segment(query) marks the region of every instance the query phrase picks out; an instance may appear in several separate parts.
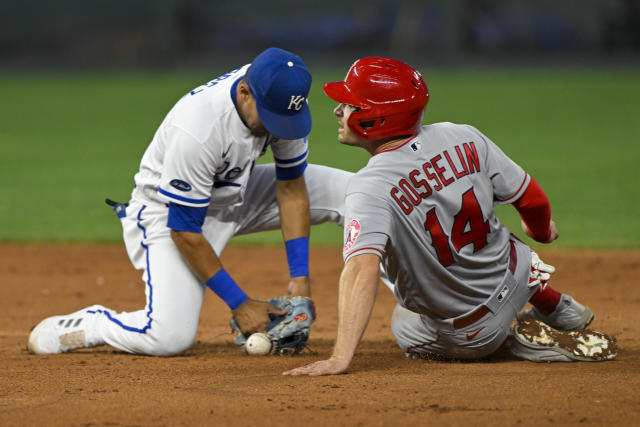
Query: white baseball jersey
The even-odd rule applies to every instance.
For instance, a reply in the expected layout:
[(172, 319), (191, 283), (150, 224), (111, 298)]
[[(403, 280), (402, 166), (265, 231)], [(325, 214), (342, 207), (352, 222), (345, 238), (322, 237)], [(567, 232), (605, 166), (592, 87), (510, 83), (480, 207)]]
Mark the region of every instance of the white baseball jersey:
[(493, 203), (510, 203), (518, 199), (528, 186), (529, 176), (491, 141), (472, 126), (447, 123), (438, 123), (422, 127), (418, 135), (400, 146), (377, 154), (349, 182), (346, 199), (344, 261), (362, 253), (374, 253), (381, 257), (386, 278), (395, 284), (395, 293), (400, 304), (414, 312), (442, 319), (449, 319), (470, 311), (491, 296), (503, 279), (509, 263), (509, 230), (497, 219)]
[(279, 140), (269, 135), (261, 137), (254, 136), (241, 120), (235, 108), (235, 87), (250, 65), (246, 65), (205, 84), (186, 94), (169, 112), (158, 129), (142, 159), (139, 172), (135, 176), (136, 187), (133, 193), (135, 199), (145, 202), (165, 203), (170, 202), (195, 207), (238, 205), (242, 203), (251, 171), (257, 159), (266, 152), (267, 146), (271, 146), (277, 168), (291, 168), (300, 165), (306, 161), (308, 151), (306, 139), (291, 140)]

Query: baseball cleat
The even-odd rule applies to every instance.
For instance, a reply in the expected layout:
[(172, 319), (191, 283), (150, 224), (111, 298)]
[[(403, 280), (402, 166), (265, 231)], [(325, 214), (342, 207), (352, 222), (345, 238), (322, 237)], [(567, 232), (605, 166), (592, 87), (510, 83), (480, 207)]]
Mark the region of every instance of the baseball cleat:
[(617, 347), (615, 338), (598, 332), (587, 329), (579, 331), (563, 331), (557, 330), (537, 320), (528, 318), (517, 322), (513, 330), (514, 338), (508, 342), (511, 353), (520, 358), (536, 362), (561, 362), (584, 361), (603, 361), (616, 359)]
[(92, 306), (68, 315), (56, 316), (46, 318), (33, 328), (29, 336), (27, 348), (30, 353), (37, 354), (55, 354), (72, 351), (78, 348), (89, 347), (99, 344), (88, 342), (85, 331), (86, 329), (88, 317), (91, 316), (87, 311), (92, 309), (103, 308), (100, 306)]
[(560, 301), (553, 312), (547, 315), (543, 314), (534, 307), (524, 311), (518, 315), (518, 320), (522, 320), (528, 318), (538, 320), (556, 329), (568, 331), (580, 330), (585, 328), (591, 323), (594, 318), (594, 314), (589, 307), (584, 306), (573, 299), (570, 295), (562, 294)]

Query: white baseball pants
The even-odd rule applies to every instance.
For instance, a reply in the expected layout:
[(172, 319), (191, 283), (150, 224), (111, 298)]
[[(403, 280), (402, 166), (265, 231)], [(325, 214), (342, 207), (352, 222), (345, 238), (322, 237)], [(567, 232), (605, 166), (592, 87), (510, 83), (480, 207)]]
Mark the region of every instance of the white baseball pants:
[[(91, 328), (87, 335), (95, 345), (105, 343), (124, 351), (132, 353), (164, 356), (179, 353), (189, 348), (195, 340), (200, 312), (206, 287), (193, 274), (171, 239), (170, 229), (166, 227), (168, 210), (165, 205), (146, 205), (139, 201), (132, 200), (126, 210), (127, 214), (122, 220), (124, 239), (128, 254), (134, 266), (143, 271), (146, 299), (146, 306), (139, 311), (119, 313), (99, 306), (90, 308), (94, 316), (87, 323)], [(203, 233), (217, 254), (221, 254), (230, 239), (235, 235), (278, 229), (280, 224), (276, 195), (275, 167), (271, 164), (255, 166), (247, 188), (244, 205), (209, 210), (203, 226)], [(319, 165), (308, 165), (305, 176), (310, 202), (310, 219), (312, 225), (330, 221), (343, 226), (344, 200), (347, 182), (352, 173)]]

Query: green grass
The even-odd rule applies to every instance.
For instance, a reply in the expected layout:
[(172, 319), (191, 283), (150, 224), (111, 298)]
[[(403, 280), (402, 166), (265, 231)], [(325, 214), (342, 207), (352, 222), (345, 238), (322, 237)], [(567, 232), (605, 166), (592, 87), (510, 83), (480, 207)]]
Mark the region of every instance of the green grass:
[[(640, 119), (640, 75), (637, 71), (543, 70), (521, 70), (465, 71), (423, 70), (432, 95), (424, 122), (449, 121), (476, 125), (537, 180), (548, 194), (561, 235), (557, 247), (640, 248), (640, 192), (635, 168), (640, 159)], [(0, 74), (0, 187), (3, 202), (0, 206), (0, 241), (121, 241), (120, 225), (102, 200), (106, 197), (128, 200), (140, 158), (166, 112), (184, 93), (218, 74), (214, 73), (145, 74), (90, 74), (30, 75)], [(315, 72), (310, 102), (314, 119), (311, 141), (310, 161), (356, 171), (369, 159), (364, 151), (339, 145), (336, 141), (337, 122), (331, 112), (334, 104), (320, 92), (323, 81), (343, 78), (345, 70)], [(312, 240), (315, 244), (340, 245), (342, 232), (331, 224), (312, 229)], [(238, 244), (271, 244), (281, 241), (278, 231), (233, 239)], [(506, 224), (520, 235), (517, 216), (510, 206), (497, 209)], [(272, 160), (268, 153), (264, 161)]]

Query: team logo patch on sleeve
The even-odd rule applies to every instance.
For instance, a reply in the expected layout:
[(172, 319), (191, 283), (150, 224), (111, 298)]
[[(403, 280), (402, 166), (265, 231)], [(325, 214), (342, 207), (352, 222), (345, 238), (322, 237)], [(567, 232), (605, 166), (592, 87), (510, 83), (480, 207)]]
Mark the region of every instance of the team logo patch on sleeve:
[(345, 252), (351, 248), (355, 242), (360, 232), (360, 226), (359, 222), (354, 218), (347, 227), (345, 234), (345, 243), (343, 248), (343, 252)]
[(188, 183), (184, 181), (178, 179), (174, 179), (170, 181), (170, 185), (180, 191), (187, 192), (191, 190), (192, 186)]

